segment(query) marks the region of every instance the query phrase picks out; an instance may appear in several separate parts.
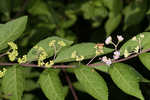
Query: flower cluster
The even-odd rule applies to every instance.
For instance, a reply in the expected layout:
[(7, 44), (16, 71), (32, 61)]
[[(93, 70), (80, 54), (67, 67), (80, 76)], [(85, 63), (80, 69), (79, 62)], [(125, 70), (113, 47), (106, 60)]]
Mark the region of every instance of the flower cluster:
[(65, 41), (58, 41), (58, 46), (59, 44), (62, 48), (63, 47), (67, 45), (63, 42)]
[[(56, 40), (53, 40), (49, 42), (49, 46), (52, 47), (56, 46)], [(66, 45), (64, 41), (63, 41), (58, 41), (57, 44), (61, 47), (67, 46)]]
[(96, 46), (94, 47), (96, 50), (96, 56), (102, 53), (104, 53), (103, 48), (104, 44), (96, 44)]
[(105, 44), (108, 44), (106, 45), (111, 44), (115, 46), (115, 47), (119, 45), (118, 44), (124, 40), (124, 39), (121, 35), (117, 35), (118, 43), (117, 44), (113, 43), (112, 38), (110, 35), (105, 41)]
[(141, 53), (141, 47), (142, 49), (141, 44), (143, 37), (144, 39), (144, 34), (140, 34), (140, 35), (138, 39), (135, 35), (132, 39), (132, 40), (138, 43), (138, 46), (135, 47), (134, 52), (137, 53), (139, 52), (139, 49)]
[(112, 60), (116, 60), (120, 58), (120, 52), (121, 51), (117, 50), (117, 45), (118, 47), (119, 43), (123, 41), (124, 39), (121, 35), (117, 35), (118, 43), (116, 44), (112, 41), (112, 37), (110, 36), (105, 40), (105, 44), (108, 44), (106, 45), (111, 44), (115, 47), (115, 52), (113, 54), (113, 59), (108, 58), (105, 56), (101, 58), (102, 61), (108, 65), (111, 65), (112, 64)]
[(125, 49), (124, 53), (124, 57), (127, 57), (133, 53), (137, 53), (141, 52), (142, 47), (141, 46), (142, 39), (144, 38), (144, 34), (140, 34), (138, 38), (135, 36), (130, 40), (137, 42), (138, 44), (134, 49), (131, 54), (130, 51), (129, 53), (127, 49)]
[[(51, 67), (54, 63), (54, 59), (49, 61), (45, 63), (44, 61), (48, 56), (48, 55), (44, 48), (41, 47), (37, 45), (32, 48), (39, 50), (38, 51), (38, 66), (42, 66)], [(11, 48), (7, 53), (10, 60), (10, 61), (14, 61), (18, 55), (18, 50), (17, 52), (18, 48), (16, 44), (12, 42), (8, 42), (8, 44), (10, 47)], [(57, 42), (56, 40), (53, 40), (49, 42), (49, 46), (53, 48), (54, 48), (55, 57), (57, 52), (56, 48), (56, 44), (60, 47), (59, 49), (62, 47), (66, 46), (65, 42), (63, 41), (62, 40)], [(17, 59), (17, 60), (19, 64), (26, 63), (27, 61), (27, 55), (23, 55), (22, 59), (21, 57)], [(81, 60), (84, 58), (81, 56), (77, 56), (76, 59), (80, 61)]]
[(18, 55), (18, 49), (17, 45), (13, 42), (8, 42), (8, 46), (9, 45), (11, 50), (7, 52), (8, 56), (10, 61), (14, 61)]
[(77, 53), (78, 52), (74, 51), (71, 56), (71, 58), (75, 58), (77, 62), (78, 61), (82, 61), (84, 58), (85, 57), (81, 55), (77, 55)]
[(36, 45), (34, 48), (38, 50), (40, 53), (38, 57), (38, 66), (43, 66), (45, 64), (44, 61), (47, 57), (48, 56), (45, 50), (43, 50), (45, 49)]
[(51, 47), (55, 46), (56, 40), (53, 40), (49, 42), (49, 46)]
[(18, 62), (19, 64), (24, 63), (28, 62), (27, 61), (27, 55), (23, 55), (23, 57), (22, 58), (18, 58)]
[(0, 73), (0, 78), (2, 78), (5, 74), (7, 70), (8, 69), (3, 68), (2, 72), (1, 70)]
[(107, 65), (111, 65), (112, 63), (111, 59), (106, 57), (105, 55), (104, 58), (103, 56), (101, 60), (107, 64)]

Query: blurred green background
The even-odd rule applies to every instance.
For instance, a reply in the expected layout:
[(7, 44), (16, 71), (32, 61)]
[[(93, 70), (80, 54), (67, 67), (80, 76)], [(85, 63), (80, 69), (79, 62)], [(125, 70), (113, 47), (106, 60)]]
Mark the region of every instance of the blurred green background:
[[(117, 35), (122, 35), (125, 39), (125, 41), (138, 34), (145, 31), (150, 31), (150, 0), (0, 0), (0, 25), (21, 16), (28, 15), (28, 22), (27, 27), (23, 35), (16, 41), (19, 46), (19, 50), (21, 54), (27, 53), (36, 43), (45, 38), (51, 36), (58, 36), (65, 39), (72, 40), (76, 43), (85, 42), (91, 42), (100, 43), (104, 42), (106, 37), (110, 35), (114, 37)], [(101, 72), (98, 72), (103, 76), (106, 81), (109, 88), (110, 95), (108, 100), (139, 100), (134, 97), (125, 94), (118, 88), (115, 85), (112, 81), (109, 76)], [(31, 90), (24, 93), (23, 100), (27, 100), (30, 98), (34, 98), (30, 100), (47, 100), (41, 90), (37, 86)], [(125, 62), (135, 67), (135, 69), (139, 71), (146, 78), (150, 79), (149, 72), (140, 62), (138, 58), (135, 58), (126, 62)], [(150, 100), (150, 91), (148, 87), (150, 88), (150, 85), (146, 84), (141, 84), (141, 88), (144, 96), (145, 96), (146, 100)], [(85, 93), (80, 92), (76, 90), (80, 100), (84, 99), (91, 100), (95, 99)], [(70, 91), (66, 99), (67, 100), (72, 100), (72, 95)], [(76, 79), (74, 75), (70, 74), (72, 81), (75, 81)], [(64, 84), (68, 84), (64, 81), (62, 73), (59, 77), (62, 77), (62, 81)], [(32, 78), (33, 82), (37, 80), (38, 75)], [(43, 69), (33, 69), (31, 70), (41, 72)], [(33, 83), (31, 82), (29, 85)]]

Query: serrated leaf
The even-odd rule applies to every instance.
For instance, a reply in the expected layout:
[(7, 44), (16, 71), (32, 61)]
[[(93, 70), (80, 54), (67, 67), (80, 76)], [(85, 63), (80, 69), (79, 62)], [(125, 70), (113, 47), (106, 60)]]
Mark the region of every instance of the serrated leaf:
[(43, 92), (44, 92), (45, 96), (50, 100), (64, 100), (66, 95), (66, 91), (65, 93), (63, 92), (67, 90), (65, 89), (64, 88), (62, 85), (58, 75), (58, 70), (54, 69), (48, 69), (43, 72), (42, 73), (40, 76), (39, 83)]
[(118, 63), (115, 64), (111, 66), (110, 65), (109, 72), (109, 73), (112, 79), (117, 86), (123, 91), (128, 94), (136, 97), (142, 100), (144, 100), (144, 98), (141, 92), (139, 85), (139, 82), (144, 78), (137, 72), (136, 71), (136, 70), (130, 66), (126, 64)]
[[(46, 52), (48, 55), (47, 57), (51, 57), (54, 53), (54, 48), (53, 48), (49, 46), (49, 42), (53, 40), (56, 40), (56, 45), (55, 44), (56, 48), (57, 49), (61, 47), (57, 44), (58, 41), (63, 41), (66, 45), (67, 46), (71, 45), (73, 42), (73, 41), (66, 40), (55, 36), (52, 37), (49, 37), (45, 39), (40, 41), (40, 42), (35, 45), (36, 46), (42, 47)], [(38, 49), (34, 48), (33, 48), (28, 52), (27, 57), (28, 61), (34, 61), (38, 59)], [(62, 49), (65, 47), (60, 48)]]
[(125, 16), (124, 20), (125, 26), (124, 24), (124, 29), (128, 29), (126, 28), (129, 27), (129, 26), (139, 24), (143, 19), (146, 14), (147, 6), (147, 0), (137, 1), (138, 0), (133, 0), (124, 10), (124, 16)]
[(22, 66), (16, 65), (13, 66), (7, 69), (6, 73), (2, 80), (2, 88), (3, 92), (7, 95), (11, 95), (9, 96), (10, 100), (21, 100), (22, 94), (23, 96), (24, 86), (24, 77), (22, 73), (23, 73), (23, 69), (20, 67)]
[[(93, 47), (97, 44), (93, 43), (82, 43), (74, 45), (73, 46), (69, 48), (65, 48), (67, 49), (61, 51), (56, 58), (55, 62), (57, 63), (60, 62), (66, 62), (75, 61), (75, 58), (71, 58), (72, 53), (75, 51), (76, 51), (78, 56), (84, 56), (84, 59), (88, 59), (94, 57), (96, 55), (95, 51), (96, 53), (96, 49)], [(104, 46), (104, 53), (102, 54), (106, 54), (113, 51), (113, 50), (109, 48), (105, 48)], [(102, 55), (101, 53), (100, 55)]]
[(110, 12), (109, 15), (109, 19), (106, 21), (105, 28), (107, 36), (108, 36), (117, 28), (120, 23), (122, 16), (121, 14), (115, 14), (114, 12)]
[[(134, 50), (138, 45), (138, 42), (136, 41), (134, 41), (131, 39), (129, 40), (122, 46), (120, 50), (122, 56), (126, 48), (128, 51), (129, 52), (130, 52)], [(140, 38), (140, 34), (143, 34), (144, 36), (144, 37), (141, 42), (141, 46), (143, 47), (142, 51), (143, 50), (147, 49), (144, 47), (150, 48), (150, 44), (149, 46), (150, 42), (150, 32), (144, 32), (139, 34), (136, 36), (138, 40), (139, 36)]]
[(86, 89), (84, 90), (96, 99), (101, 100), (108, 100), (108, 89), (106, 84), (103, 78), (93, 69), (89, 67), (82, 65), (81, 64), (80, 68), (76, 68), (74, 71), (76, 76), (80, 83), (83, 87), (83, 89)]
[(7, 48), (8, 44), (6, 44), (10, 41), (13, 41), (20, 37), (25, 29), (27, 21), (27, 16), (23, 16), (23, 17), (18, 18), (9, 22), (5, 24), (3, 24), (3, 27), (1, 24), (0, 31), (0, 50)]

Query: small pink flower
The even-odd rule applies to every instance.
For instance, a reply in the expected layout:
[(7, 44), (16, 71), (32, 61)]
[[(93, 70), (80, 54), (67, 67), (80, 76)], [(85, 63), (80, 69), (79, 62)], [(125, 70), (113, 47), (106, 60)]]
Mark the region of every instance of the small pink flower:
[(110, 35), (105, 41), (105, 42), (107, 45), (111, 43), (112, 41), (112, 37)]
[(113, 57), (114, 59), (118, 59), (120, 56), (120, 52), (119, 51), (115, 51)]
[(114, 54), (115, 55), (116, 55), (120, 56), (120, 52), (119, 51), (115, 51)]
[(112, 63), (111, 59), (106, 57), (105, 55), (103, 58), (102, 56), (102, 61), (108, 65), (109, 67)]
[(102, 56), (102, 61), (105, 62), (107, 61), (107, 57), (105, 55), (103, 58)]
[(112, 62), (110, 58), (105, 62), (109, 67), (111, 65), (112, 63)]
[(123, 41), (124, 39), (121, 35), (117, 35), (117, 38), (119, 42)]

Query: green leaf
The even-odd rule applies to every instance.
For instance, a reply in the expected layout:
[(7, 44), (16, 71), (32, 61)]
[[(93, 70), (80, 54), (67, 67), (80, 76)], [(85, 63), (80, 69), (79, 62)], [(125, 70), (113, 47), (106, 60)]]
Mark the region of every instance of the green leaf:
[(21, 17), (17, 19), (11, 21), (5, 24), (1, 25), (0, 30), (0, 50), (5, 49), (3, 48), (7, 48), (8, 44), (6, 44), (10, 41), (13, 41), (20, 37), (25, 29), (27, 21), (27, 16), (22, 16), (24, 17)]
[(124, 29), (125, 29), (130, 26), (138, 24), (141, 22), (146, 14), (147, 6), (147, 0), (142, 0), (140, 1), (134, 0), (127, 6), (126, 7), (124, 10), (124, 16), (125, 16), (124, 20), (125, 26), (124, 24)]
[[(45, 39), (40, 41), (40, 42), (35, 45), (41, 47), (46, 51), (47, 55), (48, 53), (48, 57), (49, 57), (53, 56), (54, 52), (54, 48), (53, 48), (49, 46), (49, 42), (53, 40), (56, 40), (56, 46), (55, 44), (57, 50), (58, 49), (61, 47), (57, 44), (58, 41), (63, 41), (66, 45), (67, 46), (71, 45), (73, 42), (73, 41), (66, 40), (55, 36), (51, 37), (49, 37)], [(27, 55), (28, 61), (34, 61), (38, 59), (38, 55), (39, 53), (38, 49), (32, 48), (28, 53)], [(61, 49), (64, 48), (63, 46)]]
[(83, 89), (86, 89), (84, 90), (96, 99), (101, 100), (108, 100), (108, 89), (106, 84), (103, 78), (93, 69), (89, 67), (82, 65), (81, 64), (80, 68), (77, 68), (74, 70), (75, 74), (81, 85), (82, 87), (83, 85)]
[[(129, 52), (130, 52), (134, 50), (138, 45), (138, 42), (136, 41), (134, 41), (131, 39), (129, 40), (122, 46), (120, 50), (122, 56), (126, 48), (128, 51)], [(141, 50), (146, 50), (144, 49), (149, 48), (150, 48), (150, 44), (149, 46), (150, 42), (150, 32), (142, 32), (144, 33), (140, 33), (144, 35), (144, 38), (142, 39), (141, 46), (144, 48)], [(137, 38), (137, 40), (140, 36), (140, 34), (136, 36)], [(146, 48), (145, 48), (145, 47), (146, 47)]]
[(109, 10), (115, 13), (120, 13), (120, 11), (121, 11), (123, 6), (123, 2), (120, 0), (110, 0), (112, 1), (108, 0), (103, 0), (104, 5), (109, 8)]
[(73, 25), (76, 21), (77, 20), (77, 16), (76, 16), (74, 11), (72, 10), (66, 10), (65, 13), (66, 17), (67, 15), (67, 20), (60, 21), (60, 27), (64, 29), (69, 27)]
[(47, 4), (44, 2), (42, 1), (44, 0), (36, 0), (32, 6), (32, 7), (28, 9), (29, 13), (31, 13), (33, 15), (46, 15), (51, 16), (51, 12), (50, 14)]
[(150, 70), (150, 53), (146, 53), (139, 55), (139, 57), (140, 61), (144, 64), (147, 69)]
[[(40, 72), (38, 71), (32, 71), (32, 68), (30, 67), (31, 68), (27, 67), (23, 67), (24, 72), (23, 73), (24, 77), (29, 79), (30, 78), (35, 78), (40, 76)], [(27, 75), (27, 73), (28, 73), (28, 74)]]
[(33, 80), (29, 80), (29, 79), (25, 81), (25, 82), (24, 90), (27, 91), (31, 91), (39, 87), (39, 85), (35, 82)]
[(110, 12), (109, 15), (109, 19), (106, 21), (105, 28), (107, 35), (108, 36), (117, 28), (121, 21), (122, 16), (120, 15), (122, 14), (116, 14), (112, 12)]
[[(109, 66), (107, 65), (102, 65), (100, 66), (94, 66), (94, 68), (98, 70), (103, 72), (108, 73), (108, 70)], [(99, 62), (95, 63), (93, 64), (96, 64), (101, 63)]]
[[(24, 94), (24, 95), (22, 100), (34, 100), (34, 95), (32, 94)], [(36, 100), (37, 100), (37, 99), (36, 98)]]
[(84, 88), (81, 84), (80, 82), (76, 82), (72, 84), (74, 86), (72, 87), (76, 87), (74, 88), (80, 91), (85, 92), (86, 92)]
[[(142, 54), (141, 54), (138, 56), (140, 60), (145, 66), (149, 71), (150, 69), (150, 60), (149, 62), (150, 58), (150, 53), (144, 53)], [(147, 49), (150, 48), (149, 44), (147, 42), (147, 46), (146, 44), (143, 49)]]
[(40, 76), (39, 82), (42, 90), (47, 98), (50, 100), (64, 100), (66, 95), (66, 92), (63, 92), (67, 90), (62, 86), (62, 85), (58, 75), (58, 70), (54, 69), (48, 69), (44, 71)]
[(148, 27), (144, 30), (146, 31), (150, 31), (150, 25), (148, 25)]
[(66, 97), (68, 93), (69, 89), (69, 87), (68, 86), (64, 86), (63, 89), (63, 93), (65, 98)]
[[(57, 63), (60, 62), (66, 62), (75, 61), (75, 58), (71, 58), (72, 53), (75, 51), (76, 51), (78, 56), (84, 56), (84, 59), (88, 59), (94, 57), (96, 55), (95, 51), (96, 53), (96, 49), (94, 48), (96, 44), (94, 43), (81, 43), (79, 44), (73, 45), (72, 47), (68, 48), (65, 49), (60, 52), (56, 58), (55, 62)], [(106, 54), (112, 52), (112, 49), (108, 48), (105, 48), (104, 46), (104, 53), (102, 54)], [(102, 55), (101, 53), (100, 55)]]
[(107, 11), (105, 7), (103, 5), (101, 1), (97, 0), (98, 1), (94, 0), (96, 1), (89, 1), (85, 3), (83, 3), (82, 7), (81, 5), (81, 10), (83, 13), (84, 18), (87, 19), (93, 19), (93, 20), (97, 18), (97, 17), (101, 18), (105, 18), (107, 15)]
[(143, 79), (141, 75), (137, 72), (136, 71), (135, 69), (130, 66), (126, 64), (118, 63), (115, 64), (111, 66), (110, 65), (109, 72), (109, 73), (112, 79), (117, 86), (123, 91), (128, 94), (136, 97), (142, 100), (144, 100), (144, 98), (142, 94), (139, 86), (139, 82)]
[(7, 69), (5, 76), (3, 77), (2, 84), (2, 88), (3, 92), (7, 95), (12, 95), (10, 96), (9, 96), (11, 100), (22, 100), (21, 98), (23, 94), (24, 88), (24, 78), (22, 72), (23, 74), (23, 69), (20, 67), (22, 66), (16, 65), (13, 66)]

